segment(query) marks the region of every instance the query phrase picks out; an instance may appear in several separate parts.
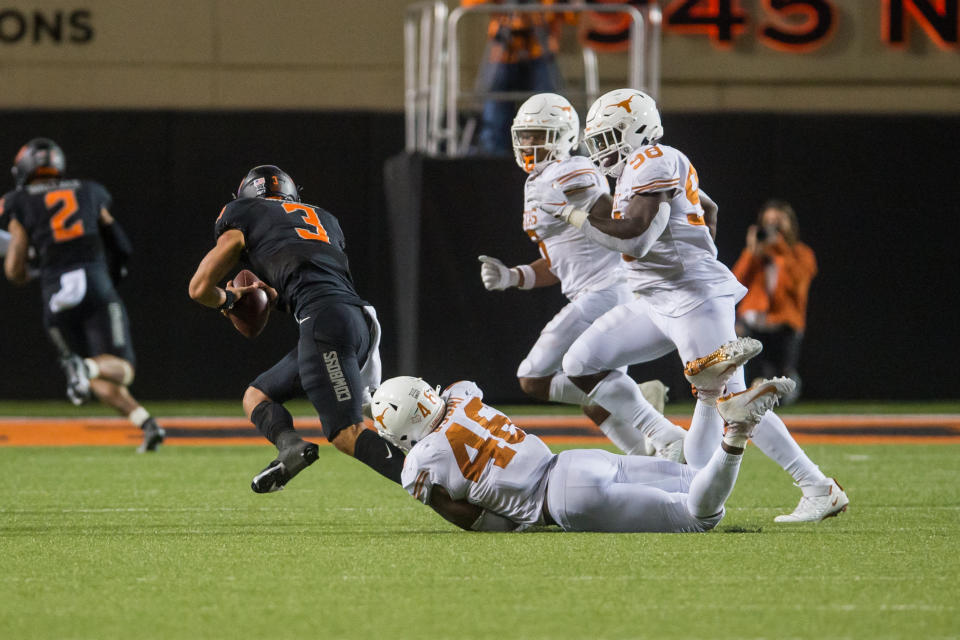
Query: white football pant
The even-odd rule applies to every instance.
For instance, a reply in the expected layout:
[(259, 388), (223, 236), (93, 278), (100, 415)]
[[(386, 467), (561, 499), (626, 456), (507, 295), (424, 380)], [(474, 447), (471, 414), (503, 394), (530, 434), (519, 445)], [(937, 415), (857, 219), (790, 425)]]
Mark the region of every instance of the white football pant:
[[(709, 299), (681, 316), (674, 317), (660, 314), (640, 297), (603, 315), (571, 346), (563, 360), (563, 371), (570, 376), (581, 376), (655, 359), (677, 348), (682, 363), (707, 355), (725, 343), (737, 338), (734, 326), (736, 297), (729, 295)], [(797, 483), (821, 482), (827, 479), (797, 444), (780, 418), (772, 412), (766, 412), (752, 437), (753, 442), (762, 452), (788, 471)], [(685, 441), (684, 452), (687, 463), (696, 468), (703, 468), (710, 459), (712, 449), (703, 446), (695, 439), (722, 432), (722, 421), (714, 405), (697, 401), (689, 433)], [(641, 399), (625, 395), (628, 389), (614, 372), (599, 383), (589, 395), (593, 400), (621, 419), (629, 421), (642, 409)], [(726, 384), (726, 393), (740, 392), (746, 388), (743, 371), (741, 367)], [(699, 431), (693, 428), (702, 421), (708, 427)]]
[(537, 340), (526, 357), (518, 367), (517, 378), (531, 377), (536, 378), (549, 377), (561, 371), (561, 365), (564, 355), (570, 347), (591, 325), (594, 321), (612, 309), (633, 299), (632, 293), (626, 283), (612, 288), (582, 293), (563, 307), (542, 330)]

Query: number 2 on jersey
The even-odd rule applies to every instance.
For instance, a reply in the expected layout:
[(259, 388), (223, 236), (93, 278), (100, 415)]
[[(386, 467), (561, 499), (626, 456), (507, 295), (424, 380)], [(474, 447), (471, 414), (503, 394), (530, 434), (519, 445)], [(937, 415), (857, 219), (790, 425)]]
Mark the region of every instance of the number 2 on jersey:
[(296, 228), (296, 232), (302, 239), (313, 240), (329, 243), (329, 237), (318, 216), (315, 208), (300, 203), (284, 202), (282, 206), (287, 213), (293, 213), (297, 212), (301, 213), (303, 222), (310, 227), (313, 229)]
[(84, 232), (83, 219), (78, 219), (68, 224), (67, 219), (79, 210), (75, 191), (71, 189), (61, 189), (46, 193), (43, 203), (52, 214), (50, 221), (54, 241), (58, 243), (63, 242), (82, 236)]

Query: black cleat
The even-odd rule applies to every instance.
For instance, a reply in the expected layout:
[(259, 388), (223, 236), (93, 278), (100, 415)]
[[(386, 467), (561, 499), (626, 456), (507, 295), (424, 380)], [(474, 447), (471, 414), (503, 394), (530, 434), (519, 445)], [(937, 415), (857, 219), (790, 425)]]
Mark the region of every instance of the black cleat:
[(143, 442), (136, 450), (137, 453), (144, 453), (156, 451), (159, 445), (164, 441), (166, 433), (164, 429), (157, 424), (153, 418), (149, 418), (142, 426), (143, 434)]
[(67, 396), (73, 405), (80, 406), (90, 399), (91, 395), (91, 387), (84, 362), (79, 356), (74, 354), (61, 358), (60, 365), (64, 372), (67, 378)]
[(318, 445), (307, 441), (301, 440), (293, 445), (280, 451), (278, 457), (252, 479), (251, 488), (255, 493), (268, 493), (280, 490), (300, 472), (312, 464), (318, 459), (319, 451)]

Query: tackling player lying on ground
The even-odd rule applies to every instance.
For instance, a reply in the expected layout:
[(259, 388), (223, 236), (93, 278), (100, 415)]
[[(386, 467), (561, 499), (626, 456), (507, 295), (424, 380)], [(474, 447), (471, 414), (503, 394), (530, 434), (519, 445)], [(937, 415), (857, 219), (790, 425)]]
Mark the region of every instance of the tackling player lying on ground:
[[(529, 174), (524, 189), (523, 229), (539, 249), (541, 257), (533, 262), (509, 268), (496, 258), (480, 255), (482, 281), (488, 290), (500, 291), (514, 287), (525, 290), (559, 284), (569, 301), (542, 330), (537, 340), (519, 366), (517, 373), (520, 386), (526, 394), (539, 400), (581, 405), (583, 411), (614, 444), (626, 454), (650, 455), (657, 451), (634, 423), (622, 421), (594, 402), (563, 373), (561, 363), (568, 348), (591, 323), (612, 308), (633, 298), (622, 275), (619, 255), (587, 239), (579, 229), (567, 224), (540, 210), (539, 194), (542, 184), (560, 184), (571, 201), (587, 211), (596, 203), (609, 203), (609, 187), (606, 179), (587, 157), (571, 155), (579, 139), (579, 117), (569, 101), (553, 92), (533, 95), (519, 107), (512, 128), (513, 147), (517, 164)], [(645, 403), (639, 422), (661, 422), (667, 388), (660, 381), (652, 380), (639, 384)], [(680, 441), (686, 432), (676, 428), (673, 436)]]
[(456, 382), (438, 396), (423, 380), (407, 377), (389, 379), (374, 393), (372, 409), (378, 416), (377, 427), (384, 436), (407, 451), (401, 483), (410, 494), (462, 529), (482, 531), (518, 531), (534, 525), (558, 525), (565, 531), (644, 532), (703, 532), (714, 528), (724, 516), (724, 504), (733, 489), (748, 440), (761, 416), (794, 386), (787, 378), (765, 380), (749, 390), (720, 398), (717, 405), (726, 422), (723, 430), (702, 422), (698, 429), (712, 429), (710, 433), (691, 433), (684, 446), (703, 450), (690, 452), (689, 459), (705, 461), (702, 468), (647, 456), (623, 456), (596, 449), (572, 449), (554, 455), (541, 439), (514, 426), (506, 415), (483, 403), (481, 390), (472, 382)]
[[(379, 385), (381, 373), (379, 351), (380, 329), (374, 308), (359, 297), (354, 287), (345, 250), (345, 239), (337, 218), (320, 207), (301, 202), (297, 186), (287, 173), (270, 164), (252, 168), (242, 181), (235, 200), (225, 205), (215, 224), (216, 246), (203, 258), (189, 284), (189, 296), (200, 304), (225, 312), (251, 291), (264, 288), (272, 306), (291, 313), (299, 326), (299, 343), (273, 367), (259, 376), (246, 388), (242, 403), (247, 416), (263, 436), (278, 448), (278, 457), (252, 479), (251, 488), (258, 493), (277, 491), (318, 458), (318, 446), (301, 438), (294, 428), (292, 416), (282, 403), (305, 393), (319, 415), (325, 436), (339, 450), (363, 462), (386, 477), (399, 483), (404, 454), (363, 425), (363, 406), (370, 390)], [(263, 281), (248, 286), (218, 285), (242, 259)]]
[[(132, 252), (130, 241), (110, 212), (111, 197), (104, 187), (93, 181), (64, 178), (65, 156), (57, 144), (47, 138), (35, 138), (19, 149), (12, 171), (18, 188), (0, 198), (0, 217), (9, 219), (9, 244), (5, 249), (4, 272), (13, 284), (24, 285), (34, 274), (40, 278), (43, 303), (43, 321), (49, 338), (59, 353), (61, 366), (68, 379), (67, 396), (78, 407), (90, 398), (91, 392), (101, 401), (126, 417), (143, 432), (143, 440), (137, 452), (154, 452), (165, 438), (165, 432), (128, 390), (135, 377), (135, 358), (126, 309), (114, 286), (126, 275), (126, 263)], [(32, 250), (40, 269), (31, 269), (27, 263)]]
[[(719, 260), (704, 208), (699, 175), (683, 152), (659, 142), (664, 132), (655, 102), (643, 92), (622, 88), (603, 95), (590, 107), (584, 135), (593, 163), (617, 181), (611, 206), (584, 211), (569, 201), (562, 184), (542, 185), (541, 209), (580, 229), (589, 240), (621, 254), (635, 299), (610, 311), (593, 323), (568, 350), (563, 362), (564, 373), (595, 402), (627, 421), (642, 410), (643, 400), (630, 380), (618, 375), (617, 366), (648, 361), (676, 349), (698, 399), (690, 431), (701, 421), (721, 424), (716, 404), (719, 395), (746, 389), (741, 365), (762, 349), (756, 340), (735, 340), (735, 305), (747, 291)], [(770, 411), (761, 419), (753, 439), (759, 449), (789, 472), (803, 493), (794, 512), (776, 517), (779, 522), (817, 521), (845, 510), (849, 500), (836, 480), (826, 477), (795, 442), (780, 418)], [(725, 361), (735, 373), (722, 385), (709, 365)], [(663, 434), (644, 432), (656, 443)], [(704, 461), (689, 461), (698, 466)]]

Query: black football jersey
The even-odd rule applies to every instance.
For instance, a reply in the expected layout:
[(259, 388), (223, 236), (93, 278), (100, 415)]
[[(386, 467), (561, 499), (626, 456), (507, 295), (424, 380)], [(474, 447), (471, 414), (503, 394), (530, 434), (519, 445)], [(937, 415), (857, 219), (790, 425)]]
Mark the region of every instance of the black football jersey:
[(216, 238), (229, 229), (238, 229), (244, 234), (246, 249), (244, 258), (253, 272), (265, 282), (276, 289), (280, 296), (278, 303), (299, 316), (298, 310), (311, 303), (322, 299), (341, 301), (358, 305), (368, 304), (359, 297), (354, 286), (345, 249), (345, 238), (336, 217), (322, 208), (309, 204), (260, 198), (242, 198), (225, 205), (215, 224)]
[(111, 196), (103, 186), (95, 182), (84, 180), (56, 180), (29, 184), (3, 195), (2, 203), (3, 215), (15, 219), (22, 224), (27, 233), (30, 245), (36, 250), (44, 276), (83, 264), (105, 262), (103, 246), (99, 230), (100, 210), (111, 206)]

